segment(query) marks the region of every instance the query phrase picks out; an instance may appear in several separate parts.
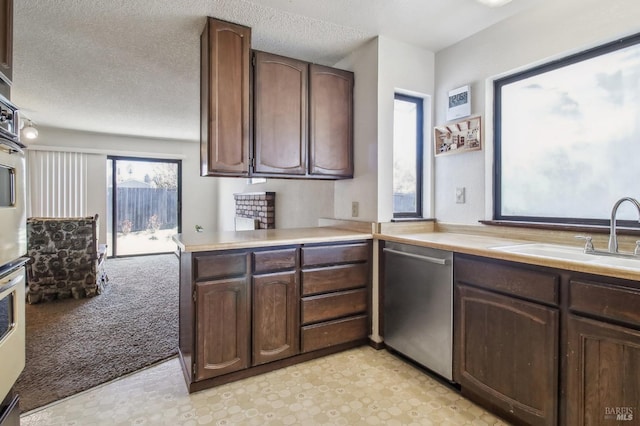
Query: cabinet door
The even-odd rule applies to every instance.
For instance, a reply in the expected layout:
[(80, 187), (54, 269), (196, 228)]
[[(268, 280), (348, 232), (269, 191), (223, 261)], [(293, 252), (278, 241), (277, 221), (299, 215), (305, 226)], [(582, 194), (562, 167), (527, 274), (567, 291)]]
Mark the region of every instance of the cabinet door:
[(567, 382), (565, 393), (567, 401), (566, 425), (638, 424), (640, 415), (640, 331), (569, 315), (568, 322)]
[(309, 174), (314, 175), (336, 177), (353, 177), (353, 73), (313, 64), (310, 67), (310, 137)]
[(8, 83), (10, 84), (12, 80), (13, 41), (13, 0), (0, 0), (0, 77)]
[(456, 304), (456, 361), (454, 367), (454, 379), (461, 384), (463, 394), (474, 395), (500, 409), (507, 419), (532, 425), (552, 425), (557, 423), (558, 399), (558, 335), (559, 331), (558, 310), (544, 306), (464, 286), (458, 284)]
[(295, 355), (299, 352), (299, 289), (296, 271), (285, 272), (265, 275), (253, 276), (253, 364), (257, 365)]
[(307, 98), (308, 64), (302, 61), (262, 52), (255, 52), (254, 97), (254, 112), (255, 174), (264, 174), (306, 175), (307, 137)]
[(200, 380), (218, 376), (249, 367), (250, 323), (250, 295), (248, 289), (248, 279), (243, 277), (234, 279), (196, 283), (196, 366), (195, 379)]
[(250, 28), (209, 18), (201, 39), (201, 176), (237, 176), (248, 175), (249, 170), (250, 112), (249, 108)]

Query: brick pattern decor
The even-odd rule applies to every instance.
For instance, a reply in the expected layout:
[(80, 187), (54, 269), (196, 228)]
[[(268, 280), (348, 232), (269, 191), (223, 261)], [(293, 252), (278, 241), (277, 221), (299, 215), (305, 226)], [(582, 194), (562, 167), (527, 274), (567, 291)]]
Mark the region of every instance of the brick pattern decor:
[(261, 192), (259, 193), (240, 193), (234, 194), (236, 210), (236, 216), (241, 217), (255, 219), (259, 220), (259, 229), (275, 229), (275, 192)]

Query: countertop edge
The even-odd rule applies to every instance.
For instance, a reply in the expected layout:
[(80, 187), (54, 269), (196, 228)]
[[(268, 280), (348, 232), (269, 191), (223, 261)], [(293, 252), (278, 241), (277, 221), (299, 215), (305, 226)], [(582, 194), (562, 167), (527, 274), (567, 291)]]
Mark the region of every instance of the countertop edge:
[[(226, 241), (217, 241), (197, 243), (186, 243), (180, 238), (180, 234), (173, 237), (173, 240), (181, 251), (192, 252), (217, 251), (224, 250), (247, 249), (304, 244), (343, 242), (358, 240), (372, 240), (374, 234), (331, 227), (320, 227), (316, 228), (295, 228), (278, 230), (278, 236), (274, 237), (268, 237), (266, 233), (259, 232), (269, 230), (249, 231), (237, 231), (243, 233), (253, 233), (254, 236), (261, 236), (264, 238), (256, 239), (238, 239), (230, 238)], [(231, 231), (225, 235), (232, 236), (237, 233)], [(224, 235), (221, 233), (211, 234), (214, 235)], [(251, 234), (237, 234), (246, 236)]]
[[(560, 269), (576, 272), (612, 277), (640, 282), (640, 272), (622, 267), (609, 266), (584, 262), (577, 260), (570, 260), (542, 257), (521, 253), (514, 253), (491, 249), (490, 246), (525, 244), (532, 244), (530, 240), (509, 239), (498, 237), (488, 237), (464, 234), (434, 232), (419, 234), (400, 234), (396, 235), (375, 233), (374, 239), (415, 245), (450, 251), (457, 253), (472, 255), (501, 260), (510, 261), (545, 267)], [(466, 245), (449, 241), (433, 241), (444, 235), (451, 236), (451, 239), (460, 238), (470, 238), (475, 240), (475, 244)], [(478, 242), (484, 240), (490, 243), (483, 247)], [(432, 240), (428, 239), (431, 234)]]

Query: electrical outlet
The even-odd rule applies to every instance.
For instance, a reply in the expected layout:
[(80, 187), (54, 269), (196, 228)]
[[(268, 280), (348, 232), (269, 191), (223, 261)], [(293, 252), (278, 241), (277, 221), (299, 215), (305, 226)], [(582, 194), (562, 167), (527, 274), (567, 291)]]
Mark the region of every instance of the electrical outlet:
[(456, 203), (460, 204), (464, 204), (465, 202), (465, 187), (457, 187), (456, 190), (455, 195), (456, 199)]
[(352, 204), (352, 217), (358, 217), (359, 215), (359, 202), (355, 201), (353, 201)]

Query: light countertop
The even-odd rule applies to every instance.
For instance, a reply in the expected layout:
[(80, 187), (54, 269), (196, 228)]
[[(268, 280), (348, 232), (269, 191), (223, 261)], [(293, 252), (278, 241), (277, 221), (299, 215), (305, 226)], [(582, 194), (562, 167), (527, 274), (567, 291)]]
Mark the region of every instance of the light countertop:
[[(561, 259), (520, 253), (515, 253), (492, 249), (492, 247), (500, 247), (521, 244), (532, 244), (533, 241), (481, 235), (462, 234), (447, 232), (400, 233), (387, 232), (374, 234), (374, 238), (381, 240), (392, 241), (428, 247), (456, 252), (536, 265), (587, 273), (640, 281), (640, 268), (635, 268), (597, 264), (585, 261)], [(578, 247), (578, 242), (573, 246)]]
[[(301, 244), (342, 242), (367, 239), (374, 239), (411, 244), (473, 255), (573, 271), (640, 281), (640, 267), (636, 268), (595, 263), (587, 261), (573, 260), (497, 250), (492, 248), (521, 244), (530, 244), (534, 242), (530, 239), (507, 238), (504, 234), (496, 235), (433, 231), (397, 232), (390, 230), (374, 233), (331, 226), (302, 228), (258, 230), (249, 231), (189, 232), (176, 235), (172, 238), (182, 251), (193, 252), (254, 248)], [(579, 243), (572, 243), (571, 247), (579, 247)], [(539, 242), (546, 242), (544, 238)]]
[(361, 232), (331, 227), (310, 227), (308, 228), (278, 229), (268, 229), (244, 231), (198, 232), (183, 233), (175, 235), (173, 239), (182, 251), (193, 252), (265, 247), (300, 244), (342, 242), (347, 241), (369, 239), (373, 237), (372, 233)]

